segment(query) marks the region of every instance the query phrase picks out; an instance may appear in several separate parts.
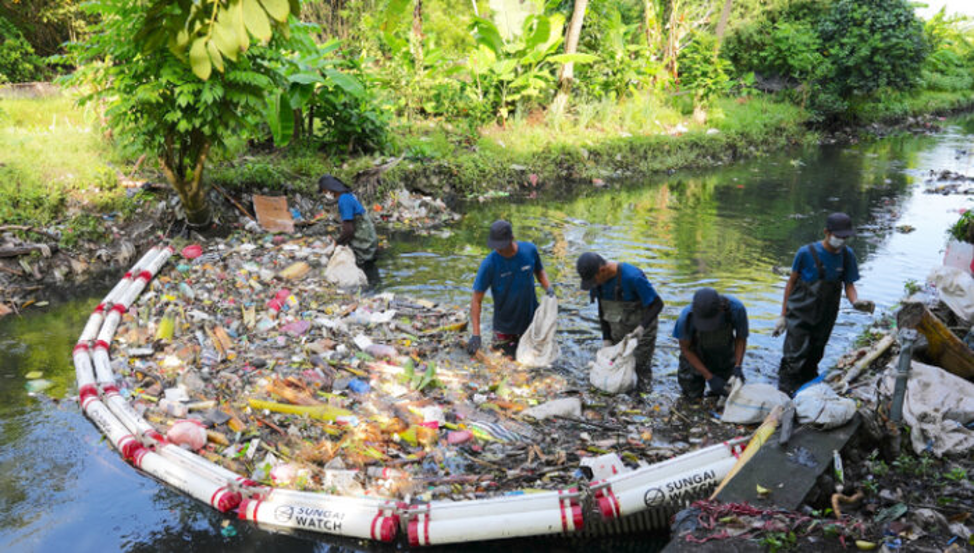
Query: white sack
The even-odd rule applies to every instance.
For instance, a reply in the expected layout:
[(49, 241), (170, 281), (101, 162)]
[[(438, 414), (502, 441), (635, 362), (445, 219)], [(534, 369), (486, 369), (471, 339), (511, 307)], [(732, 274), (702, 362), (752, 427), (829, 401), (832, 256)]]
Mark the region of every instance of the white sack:
[(535, 312), (532, 322), (521, 338), (516, 351), (516, 361), (527, 367), (548, 367), (560, 356), (560, 348), (556, 340), (557, 320), (558, 311), (557, 299), (546, 295), (542, 299), (539, 306)]
[(538, 420), (542, 420), (550, 417), (561, 416), (580, 418), (583, 416), (581, 411), (582, 405), (581, 398), (573, 397), (569, 397), (550, 401), (525, 410), (520, 414), (530, 416)]
[(590, 383), (598, 389), (614, 394), (624, 393), (635, 387), (637, 380), (635, 369), (635, 351), (639, 338), (630, 334), (617, 344), (612, 346), (602, 348), (597, 352), (595, 361), (591, 362)]
[(819, 383), (803, 390), (795, 396), (794, 401), (798, 422), (802, 424), (812, 424), (817, 425), (824, 429), (831, 429), (846, 424), (855, 414), (857, 409), (855, 400), (839, 396), (830, 386), (824, 383)]
[(738, 377), (732, 377), (729, 382), (730, 389), (721, 418), (722, 422), (740, 424), (752, 424), (762, 422), (775, 406), (785, 406), (789, 401), (788, 395), (780, 391), (772, 385), (766, 383), (744, 384)]
[(336, 285), (340, 288), (350, 288), (359, 287), (367, 285), (367, 278), (364, 272), (356, 265), (354, 252), (347, 246), (340, 246), (335, 249), (334, 254), (329, 261), (325, 270), (325, 278), (331, 283)]
[(932, 271), (926, 280), (938, 289), (941, 300), (956, 314), (965, 321), (970, 322), (974, 321), (974, 279), (969, 272), (954, 267), (942, 266)]
[[(940, 368), (913, 361), (904, 400), (903, 419), (911, 428), (911, 441), (915, 452), (921, 453), (930, 442), (932, 452), (939, 457), (945, 455), (974, 455), (974, 431), (963, 427), (974, 419), (974, 384)], [(891, 397), (895, 384), (895, 363), (891, 363), (880, 381), (880, 392)]]

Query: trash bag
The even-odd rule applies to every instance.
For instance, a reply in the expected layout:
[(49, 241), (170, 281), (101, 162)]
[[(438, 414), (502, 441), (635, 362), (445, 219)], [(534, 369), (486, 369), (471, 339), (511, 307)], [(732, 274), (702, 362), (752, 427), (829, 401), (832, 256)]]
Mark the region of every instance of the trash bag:
[(525, 410), (521, 414), (525, 416), (530, 416), (538, 420), (542, 420), (551, 417), (573, 417), (578, 418), (582, 417), (582, 403), (580, 398), (575, 397), (553, 400)]
[(556, 340), (557, 318), (558, 313), (557, 298), (545, 296), (535, 312), (532, 322), (521, 338), (516, 351), (516, 361), (527, 367), (548, 367), (560, 356), (560, 348)]
[(207, 441), (207, 434), (205, 429), (200, 422), (193, 420), (179, 420), (168, 431), (166, 435), (167, 440), (180, 446), (194, 450), (198, 450), (204, 447)]
[(367, 278), (365, 274), (356, 264), (354, 252), (347, 246), (339, 246), (335, 250), (325, 269), (325, 278), (330, 282), (336, 285), (340, 288), (353, 288), (367, 285)]
[[(920, 453), (928, 447), (938, 457), (945, 455), (974, 455), (974, 430), (966, 428), (974, 419), (974, 384), (935, 366), (913, 361), (903, 404), (903, 420), (910, 427), (912, 444), (915, 452)], [(895, 364), (891, 364), (879, 382), (881, 394), (891, 396), (895, 386)]]
[(595, 361), (591, 362), (590, 383), (595, 387), (606, 392), (617, 394), (627, 392), (636, 386), (637, 378), (635, 370), (635, 351), (638, 344), (639, 338), (630, 333), (617, 344), (612, 346), (602, 348), (597, 352)]
[(788, 395), (780, 391), (772, 385), (764, 383), (744, 384), (738, 377), (732, 377), (728, 383), (730, 389), (721, 418), (722, 422), (738, 424), (752, 424), (762, 422), (775, 406), (785, 406), (789, 401)]
[(812, 424), (819, 425), (823, 429), (831, 429), (846, 424), (855, 414), (857, 409), (856, 403), (853, 399), (841, 397), (828, 384), (820, 383), (802, 390), (795, 396), (794, 401), (797, 419), (800, 424)]
[(942, 266), (933, 270), (926, 280), (937, 288), (941, 299), (954, 313), (967, 322), (974, 322), (974, 279), (969, 272), (954, 267)]

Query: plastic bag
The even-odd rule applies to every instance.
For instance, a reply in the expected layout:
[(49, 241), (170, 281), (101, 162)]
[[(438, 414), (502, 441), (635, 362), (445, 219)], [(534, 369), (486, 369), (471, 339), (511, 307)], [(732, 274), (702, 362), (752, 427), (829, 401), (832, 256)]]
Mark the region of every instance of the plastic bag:
[(843, 425), (853, 418), (856, 412), (856, 402), (852, 399), (841, 397), (827, 384), (820, 383), (802, 390), (795, 396), (794, 401), (798, 422), (802, 424), (815, 424), (824, 429), (831, 429)]
[(581, 399), (575, 397), (553, 400), (522, 411), (522, 415), (531, 416), (538, 420), (542, 420), (551, 417), (562, 416), (566, 416), (578, 418), (582, 418), (582, 404)]
[(335, 250), (325, 269), (325, 278), (330, 282), (336, 285), (340, 288), (350, 288), (359, 287), (367, 285), (367, 278), (365, 274), (356, 264), (354, 252), (347, 246), (339, 246)]
[(180, 446), (187, 447), (192, 450), (198, 450), (204, 447), (207, 441), (207, 434), (205, 429), (200, 422), (193, 420), (179, 420), (168, 431), (166, 435), (167, 440)]
[(535, 312), (532, 322), (521, 338), (516, 351), (516, 360), (521, 364), (528, 367), (548, 367), (560, 356), (560, 348), (556, 340), (557, 318), (558, 313), (557, 298), (545, 296)]
[(762, 422), (775, 406), (785, 406), (789, 401), (788, 395), (780, 391), (772, 385), (764, 383), (746, 384), (736, 377), (732, 377), (729, 382), (730, 390), (721, 419), (724, 423), (751, 424)]
[(617, 344), (612, 346), (602, 348), (596, 354), (596, 359), (591, 363), (590, 382), (595, 388), (614, 394), (624, 393), (635, 387), (637, 380), (637, 375), (635, 369), (635, 351), (639, 338), (630, 334)]
[(933, 270), (926, 280), (937, 288), (941, 299), (954, 313), (967, 322), (974, 320), (974, 278), (966, 271), (951, 266), (943, 266)]

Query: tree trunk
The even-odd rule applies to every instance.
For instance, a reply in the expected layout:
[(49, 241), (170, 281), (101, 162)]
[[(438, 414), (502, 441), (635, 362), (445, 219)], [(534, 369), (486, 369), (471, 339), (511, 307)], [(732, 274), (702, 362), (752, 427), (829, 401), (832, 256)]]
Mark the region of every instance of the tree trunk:
[(413, 20), (411, 38), (411, 45), (415, 62), (415, 70), (417, 74), (421, 74), (423, 69), (423, 43), (422, 8), (422, 0), (417, 0), (413, 12)]
[[(575, 0), (573, 13), (566, 36), (565, 47), (565, 54), (572, 54), (576, 53), (588, 0)], [(555, 113), (561, 113), (567, 104), (573, 78), (573, 62), (569, 61), (562, 65), (559, 74), (559, 90), (553, 102), (552, 109)]]
[(720, 44), (725, 33), (728, 23), (733, 0), (725, 0), (720, 17), (715, 33), (718, 44)]
[(951, 373), (970, 380), (974, 378), (974, 354), (968, 346), (956, 336), (934, 315), (921, 303), (916, 302), (905, 303), (897, 315), (897, 323), (899, 328), (912, 328), (925, 337), (928, 344), (926, 355), (934, 364)]
[(179, 196), (188, 224), (193, 227), (200, 228), (207, 226), (212, 222), (212, 216), (206, 196), (206, 192), (203, 182), (203, 173), (210, 146), (209, 140), (203, 140), (195, 157), (192, 170), (188, 175), (182, 169), (181, 158), (174, 148), (170, 137), (166, 139), (166, 151), (160, 160), (160, 165), (167, 178)]

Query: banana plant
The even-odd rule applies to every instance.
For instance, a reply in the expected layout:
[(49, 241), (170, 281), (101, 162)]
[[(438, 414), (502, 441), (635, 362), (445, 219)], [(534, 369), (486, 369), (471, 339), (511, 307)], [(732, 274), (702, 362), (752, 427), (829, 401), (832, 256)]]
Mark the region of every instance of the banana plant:
[(593, 54), (556, 54), (564, 39), (565, 17), (561, 14), (530, 14), (524, 21), (520, 35), (505, 39), (491, 20), (477, 17), (471, 24), (478, 48), (468, 56), (467, 69), (477, 100), (490, 103), (496, 107), (496, 114), (505, 121), (513, 109), (551, 93), (556, 83), (555, 71), (560, 63), (571, 62), (584, 65), (599, 59)]

